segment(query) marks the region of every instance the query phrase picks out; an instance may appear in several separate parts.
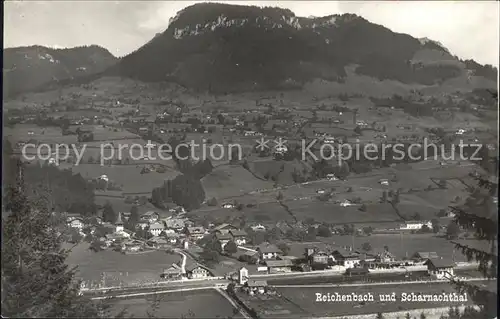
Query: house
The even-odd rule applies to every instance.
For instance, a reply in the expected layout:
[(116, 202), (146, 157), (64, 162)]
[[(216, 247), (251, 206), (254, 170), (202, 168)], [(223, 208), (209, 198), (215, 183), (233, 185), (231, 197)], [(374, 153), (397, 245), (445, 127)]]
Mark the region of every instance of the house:
[(438, 254), (435, 252), (417, 252), (410, 258), (419, 261), (425, 261), (429, 259), (435, 259), (439, 258)]
[(378, 251), (380, 250), (374, 250), (373, 252), (375, 256), (375, 261), (378, 262), (384, 263), (388, 263), (396, 261), (396, 257), (393, 254), (386, 250)]
[(346, 199), (347, 200), (342, 201), (340, 204), (341, 207), (348, 207), (353, 205), (352, 202)]
[(248, 281), (249, 277), (249, 273), (247, 268), (243, 267), (239, 269), (238, 274), (238, 281), (240, 285), (243, 285)]
[(389, 185), (389, 183), (388, 179), (382, 179), (378, 182), (382, 185), (386, 185), (385, 186)]
[(174, 232), (166, 232), (165, 235), (166, 240), (171, 244), (177, 244), (179, 242), (180, 236), (180, 235)]
[(265, 261), (265, 265), (268, 269), (267, 268), (269, 274), (274, 273), (291, 272), (291, 268), (293, 264), (291, 260), (285, 259), (283, 260), (267, 260)]
[(455, 263), (449, 260), (444, 259), (440, 258), (429, 258), (426, 263), (429, 275), (437, 279), (451, 279), (454, 275), (454, 271)]
[(67, 222), (70, 227), (75, 228), (80, 231), (83, 229), (84, 225), (83, 217), (82, 219), (78, 213), (78, 215), (74, 214), (68, 214), (67, 217)]
[(263, 280), (255, 280), (251, 279), (253, 280), (249, 280), (245, 283), (245, 287), (248, 293), (250, 294), (254, 294), (258, 293), (259, 294), (263, 294), (266, 292), (267, 286), (267, 281)]
[(232, 240), (232, 236), (230, 234), (226, 233), (217, 232), (215, 235), (215, 239), (220, 243), (222, 249), (224, 249), (225, 245)]
[(238, 228), (230, 224), (224, 223), (223, 223), (211, 229), (211, 232), (214, 233), (218, 232), (225, 233), (229, 233), (229, 231), (234, 230), (238, 230)]
[(159, 214), (153, 211), (149, 211), (140, 216), (141, 221), (146, 221), (150, 223), (152, 223), (158, 221), (159, 217)]
[(183, 275), (182, 268), (178, 265), (174, 263), (169, 268), (165, 268), (161, 276), (162, 278), (175, 279), (180, 279), (182, 276)]
[(250, 264), (255, 264), (258, 262), (259, 258), (259, 253), (255, 251), (246, 251), (246, 252), (238, 257), (238, 260), (244, 262), (246, 262)]
[(226, 209), (231, 209), (235, 207), (235, 205), (231, 203), (225, 203), (221, 206)]
[(193, 264), (186, 269), (187, 274), (189, 279), (204, 279), (209, 277), (213, 277), (209, 269), (199, 264)]
[(204, 228), (202, 227), (186, 227), (186, 232), (185, 230), (186, 235), (190, 240), (195, 241), (202, 239), (205, 235), (206, 232)]
[(171, 247), (170, 243), (167, 239), (157, 236), (155, 236), (147, 241), (147, 244), (155, 248), (160, 249), (170, 248)]
[(171, 229), (177, 231), (179, 231), (185, 228), (185, 224), (184, 220), (176, 218), (171, 218), (173, 219), (165, 219), (164, 222), (167, 229)]
[(158, 236), (163, 232), (165, 228), (163, 224), (164, 223), (153, 223), (149, 225), (149, 232), (154, 236)]
[(232, 237), (232, 239), (238, 246), (245, 245), (247, 241), (247, 234), (245, 231), (241, 230), (230, 230), (229, 233)]
[(266, 227), (260, 224), (253, 226), (250, 228), (254, 231), (265, 231), (266, 229)]
[(283, 254), (281, 250), (275, 245), (262, 245), (257, 248), (259, 255), (259, 256), (261, 260), (265, 260), (274, 259), (279, 255)]
[(403, 224), (400, 224), (400, 230), (421, 230), (424, 225), (431, 229), (432, 229), (432, 222), (428, 221), (407, 221)]
[(334, 251), (332, 255), (335, 261), (346, 268), (352, 268), (360, 264), (361, 259), (358, 253), (344, 249), (339, 248)]
[(328, 264), (328, 260), (330, 259), (330, 255), (327, 252), (313, 248), (306, 248), (305, 251), (305, 255), (307, 259), (310, 264)]

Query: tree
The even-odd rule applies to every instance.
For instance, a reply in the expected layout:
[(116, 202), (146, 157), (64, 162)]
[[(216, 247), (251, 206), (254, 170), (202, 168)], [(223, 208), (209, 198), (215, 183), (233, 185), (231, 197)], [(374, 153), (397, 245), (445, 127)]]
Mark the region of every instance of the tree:
[(103, 221), (105, 222), (109, 222), (113, 223), (116, 221), (117, 217), (117, 215), (114, 210), (112, 205), (109, 201), (107, 202), (106, 202), (103, 208)]
[(277, 246), (283, 253), (284, 255), (288, 255), (290, 251), (290, 249), (289, 245), (286, 245), (288, 244), (281, 242), (283, 243), (279, 243)]
[(211, 199), (207, 201), (207, 205), (210, 206), (217, 206), (218, 203), (215, 197), (212, 197)]
[(420, 230), (420, 233), (430, 233), (432, 231), (427, 225), (423, 225)]
[(431, 221), (432, 225), (432, 229), (433, 233), (438, 233), (440, 229), (440, 221), (437, 219), (432, 219)]
[(383, 191), (382, 193), (381, 202), (383, 203), (387, 202), (387, 200), (388, 196), (387, 191)]
[(370, 227), (364, 227), (363, 230), (364, 233), (369, 236), (373, 233), (373, 228), (369, 226)]
[(322, 237), (330, 237), (332, 236), (332, 232), (331, 232), (330, 228), (324, 225), (320, 225), (317, 230), (317, 236)]
[(378, 314), (377, 312), (376, 319), (384, 319), (384, 317), (382, 313), (380, 311)]
[(446, 235), (448, 239), (455, 239), (457, 238), (460, 231), (459, 225), (454, 221), (451, 221), (448, 225), (446, 231)]
[(224, 246), (224, 250), (227, 254), (231, 255), (237, 252), (238, 250), (238, 248), (235, 242), (234, 241), (230, 241)]
[[(498, 238), (498, 208), (497, 204), (493, 202), (492, 197), (498, 193), (498, 183), (490, 181), (487, 177), (478, 177), (477, 179), (479, 186), (478, 190), (470, 194), (470, 199), (464, 205), (452, 208), (455, 215), (455, 223), (466, 230), (473, 231), (476, 239), (484, 242), (489, 245), (489, 249), (483, 249), (476, 247), (471, 247), (464, 243), (458, 242), (454, 242), (456, 247), (466, 256), (469, 261), (475, 259), (479, 264), (478, 268), (485, 278), (497, 278), (498, 266), (497, 242)], [(475, 318), (492, 318), (497, 316), (497, 303), (498, 297), (496, 291), (489, 291), (471, 283), (463, 282), (457, 279), (452, 279), (452, 283), (456, 286), (459, 292), (466, 292), (480, 309)], [(468, 315), (472, 317), (470, 309)]]
[[(71, 269), (65, 264), (69, 251), (61, 248), (63, 237), (59, 234), (61, 226), (64, 222), (62, 216), (52, 214), (53, 208), (50, 190), (41, 191), (37, 201), (26, 198), (24, 180), (21, 173), (14, 184), (4, 184), (5, 189), (4, 198), (5, 211), (10, 212), (2, 217), (2, 315), (8, 317), (52, 317), (56, 318), (69, 317), (100, 317), (100, 309), (85, 297), (79, 295), (79, 283), (75, 277), (75, 268)], [(22, 164), (18, 163), (19, 173), (23, 170)]]
[(365, 212), (367, 211), (367, 208), (365, 204), (362, 204), (359, 209), (360, 211)]
[(372, 247), (370, 243), (366, 242), (362, 244), (362, 248), (364, 251), (368, 251), (367, 252), (372, 250)]

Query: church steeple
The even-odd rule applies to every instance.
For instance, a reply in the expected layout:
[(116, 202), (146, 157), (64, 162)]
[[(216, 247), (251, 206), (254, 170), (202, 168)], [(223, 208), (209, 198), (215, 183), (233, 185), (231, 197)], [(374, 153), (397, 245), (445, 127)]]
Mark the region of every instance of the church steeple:
[(123, 222), (121, 216), (121, 212), (119, 212), (118, 215), (117, 219), (115, 223), (115, 225), (123, 225)]

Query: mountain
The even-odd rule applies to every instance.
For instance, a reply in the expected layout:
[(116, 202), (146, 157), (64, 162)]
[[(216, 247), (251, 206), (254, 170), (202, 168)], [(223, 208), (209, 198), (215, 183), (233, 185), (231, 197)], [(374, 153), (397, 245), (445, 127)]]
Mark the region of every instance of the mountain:
[(96, 45), (80, 47), (65, 49), (55, 49), (39, 46), (8, 48), (3, 51), (4, 59), (3, 71), (4, 89), (4, 96), (9, 96), (35, 89), (48, 83), (62, 81), (98, 73), (103, 71), (110, 66), (116, 63), (118, 59), (112, 55), (109, 51)]
[(338, 82), (346, 81), (348, 65), (354, 67), (355, 74), (367, 76), (381, 80), (394, 80), (406, 84), (435, 85), (457, 77), (468, 78), (475, 75), (496, 81), (498, 71), (490, 66), (483, 66), (471, 60), (461, 61), (439, 43), (428, 39), (416, 39), (409, 35), (396, 33), (380, 25), (374, 24), (354, 14), (333, 15), (316, 18), (298, 17), (288, 9), (245, 6), (211, 3), (201, 3), (186, 8), (172, 18), (167, 29), (136, 51), (127, 56), (106, 72), (112, 75), (126, 76), (144, 81), (173, 81), (188, 87), (215, 92), (242, 91), (278, 88), (283, 89), (301, 87), (304, 83), (317, 79)]

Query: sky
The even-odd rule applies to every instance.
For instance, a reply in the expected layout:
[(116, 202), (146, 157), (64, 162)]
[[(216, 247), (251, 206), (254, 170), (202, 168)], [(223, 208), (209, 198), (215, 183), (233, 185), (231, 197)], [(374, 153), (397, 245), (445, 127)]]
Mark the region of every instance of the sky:
[[(52, 47), (70, 47), (95, 44), (105, 47), (113, 54), (120, 57), (129, 54), (153, 38), (156, 33), (163, 32), (168, 26), (168, 20), (185, 7), (201, 1), (69, 1), (8, 1), (4, 2), (4, 48), (37, 44)], [(333, 14), (352, 13), (359, 15), (374, 23), (380, 24), (396, 32), (409, 34), (417, 38), (426, 37), (440, 42), (454, 54), (461, 58), (468, 59), (472, 58), (481, 64), (499, 65), (499, 3), (494, 1), (397, 1), (210, 1), (244, 5), (275, 6), (291, 9), (297, 16), (324, 16)]]

